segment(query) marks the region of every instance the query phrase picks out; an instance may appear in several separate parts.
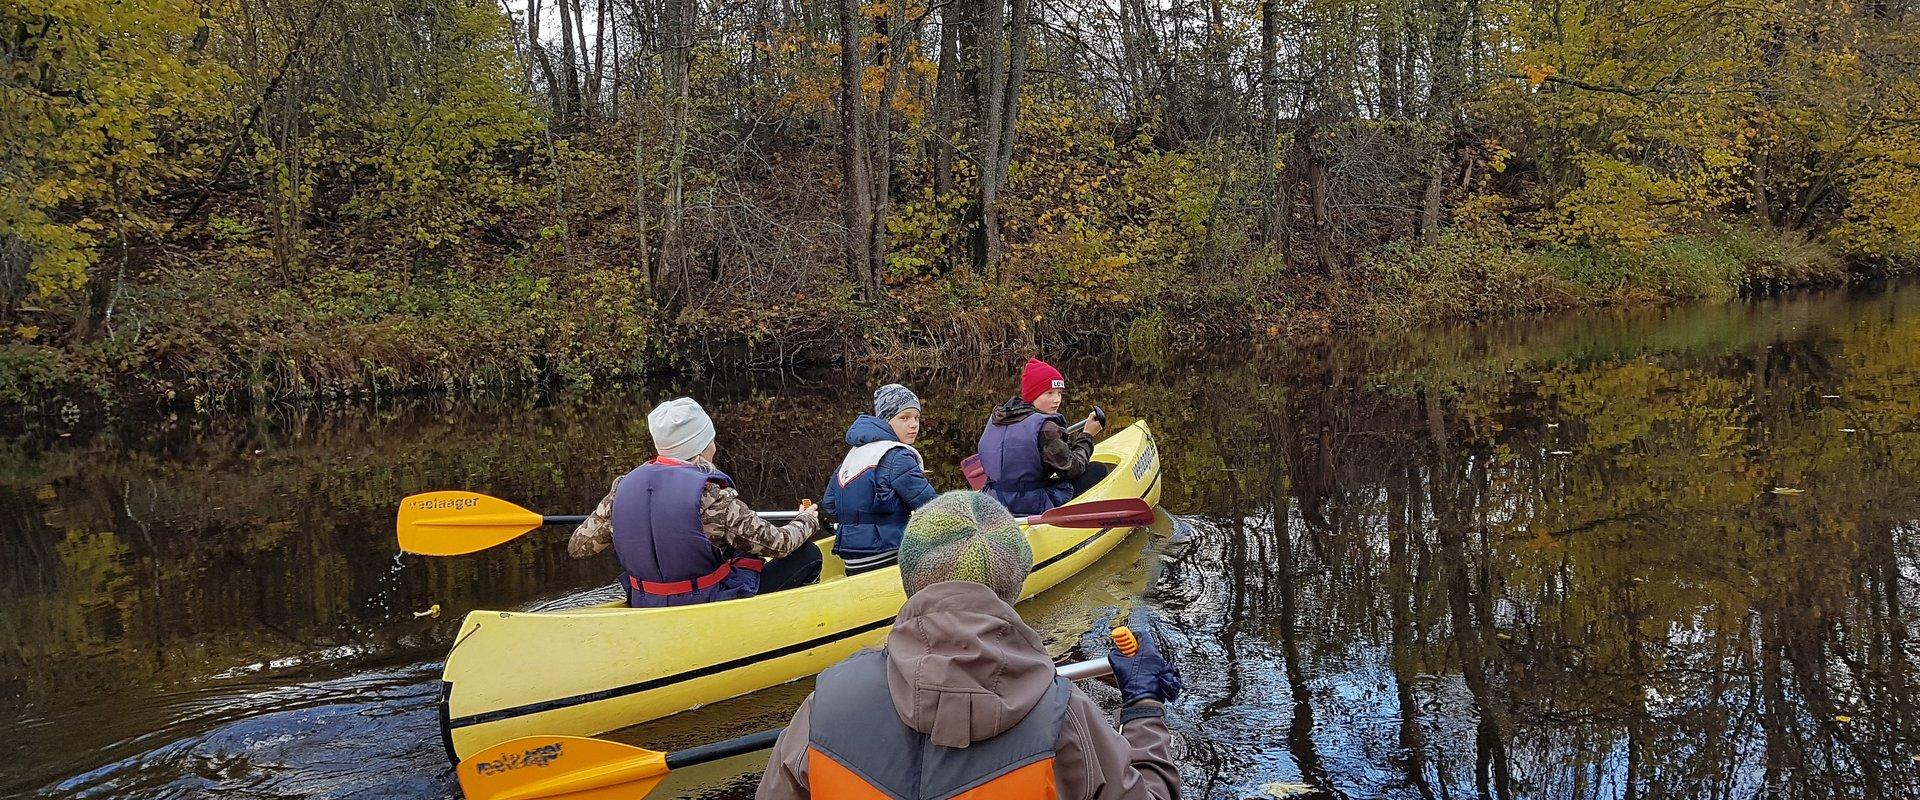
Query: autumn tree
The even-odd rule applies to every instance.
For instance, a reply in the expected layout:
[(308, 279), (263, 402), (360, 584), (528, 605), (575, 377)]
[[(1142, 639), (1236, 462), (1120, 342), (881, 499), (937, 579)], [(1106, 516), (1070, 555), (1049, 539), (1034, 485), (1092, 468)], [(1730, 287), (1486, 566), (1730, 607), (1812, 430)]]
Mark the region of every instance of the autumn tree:
[(209, 31), (193, 2), (140, 0), (115, 6), (45, 2), (13, 3), (0, 12), (0, 322), (16, 320), (23, 304), (32, 302), (66, 314), (76, 338), (88, 338), (99, 323), (111, 324), (115, 302), (130, 271), (140, 268), (139, 252), (166, 234), (170, 220), (150, 203), (156, 193), (206, 168), (214, 144), (208, 130), (219, 116), (219, 106), (204, 100), (218, 95), (232, 73), (208, 53)]

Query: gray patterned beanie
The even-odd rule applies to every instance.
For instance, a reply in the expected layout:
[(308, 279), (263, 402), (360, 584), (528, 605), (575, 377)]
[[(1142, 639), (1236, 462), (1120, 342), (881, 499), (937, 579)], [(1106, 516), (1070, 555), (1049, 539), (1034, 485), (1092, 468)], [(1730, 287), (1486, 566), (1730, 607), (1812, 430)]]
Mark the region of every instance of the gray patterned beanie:
[(878, 388), (874, 394), (875, 416), (883, 420), (890, 420), (908, 408), (918, 409), (922, 408), (920, 400), (910, 389), (898, 383), (891, 383)]

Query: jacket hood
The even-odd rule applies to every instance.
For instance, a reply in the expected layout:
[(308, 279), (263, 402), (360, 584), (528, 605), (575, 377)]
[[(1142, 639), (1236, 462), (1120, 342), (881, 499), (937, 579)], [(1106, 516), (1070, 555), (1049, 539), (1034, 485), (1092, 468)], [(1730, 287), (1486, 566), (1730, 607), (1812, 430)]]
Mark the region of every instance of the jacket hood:
[(845, 435), (845, 443), (851, 447), (857, 447), (879, 441), (900, 441), (888, 423), (872, 415), (862, 414), (851, 425)]
[(1020, 422), (1031, 415), (1041, 413), (1033, 405), (1018, 397), (1014, 397), (994, 409), (990, 418), (991, 425), (1012, 425)]
[(968, 581), (950, 581), (933, 584), (914, 594), (902, 609), (887, 640), (888, 688), (896, 712), (907, 725), (943, 747), (960, 747), (997, 736), (1018, 724), (1043, 698), (1056, 677), (1054, 663), (1043, 648), (1040, 637), (1020, 619), (1015, 610), (985, 585)]

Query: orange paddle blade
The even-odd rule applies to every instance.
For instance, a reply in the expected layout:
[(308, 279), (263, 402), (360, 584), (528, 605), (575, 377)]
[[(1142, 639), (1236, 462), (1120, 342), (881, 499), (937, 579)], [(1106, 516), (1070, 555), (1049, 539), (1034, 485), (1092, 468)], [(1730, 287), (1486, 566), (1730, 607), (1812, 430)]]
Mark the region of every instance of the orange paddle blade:
[(1079, 528), (1139, 527), (1152, 525), (1156, 519), (1153, 506), (1138, 498), (1123, 498), (1067, 504), (1050, 510), (1040, 515), (1024, 518), (1027, 525), (1048, 525), (1058, 527)]
[(400, 549), (405, 552), (433, 556), (461, 555), (478, 551), (509, 541), (544, 524), (541, 515), (501, 499), (473, 492), (453, 490), (410, 495), (399, 504), (396, 526)]
[(457, 772), (462, 791), (468, 800), (532, 800), (536, 798), (563, 798), (567, 800), (634, 800), (645, 797), (669, 772), (665, 753), (599, 739), (570, 736), (530, 736), (510, 740), (475, 753), (460, 763)]

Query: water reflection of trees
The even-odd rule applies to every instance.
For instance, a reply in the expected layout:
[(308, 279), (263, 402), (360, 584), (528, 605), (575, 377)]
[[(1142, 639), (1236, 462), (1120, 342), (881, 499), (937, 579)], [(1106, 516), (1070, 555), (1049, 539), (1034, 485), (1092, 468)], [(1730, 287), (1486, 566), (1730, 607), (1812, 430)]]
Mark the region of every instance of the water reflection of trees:
[[(1409, 378), (1385, 387), (1332, 352), (1303, 360), (1319, 370), (1227, 380), (1200, 395), (1236, 397), (1206, 436), (1232, 481), (1198, 484), (1212, 542), (1188, 571), (1220, 573), (1191, 587), (1182, 619), (1215, 640), (1227, 663), (1194, 735), (1212, 739), (1206, 716), (1244, 701), (1244, 688), (1264, 668), (1241, 657), (1251, 647), (1269, 655), (1293, 705), (1282, 737), (1301, 780), (1327, 793), (1579, 797), (1912, 796), (1917, 791), (1914, 604), (1920, 560), (1913, 535), (1920, 513), (1919, 319), (1909, 314), (1846, 326), (1821, 339), (1776, 341), (1731, 354), (1657, 354), (1562, 363), (1438, 382)], [(1370, 714), (1394, 721), (1377, 741), (1386, 758), (1343, 773), (1329, 761), (1367, 762), (1373, 754), (1322, 752)], [(1210, 770), (1242, 775), (1257, 760), (1248, 748), (1203, 745), (1194, 750)], [(1354, 664), (1372, 660), (1387, 678), (1376, 684)]]

